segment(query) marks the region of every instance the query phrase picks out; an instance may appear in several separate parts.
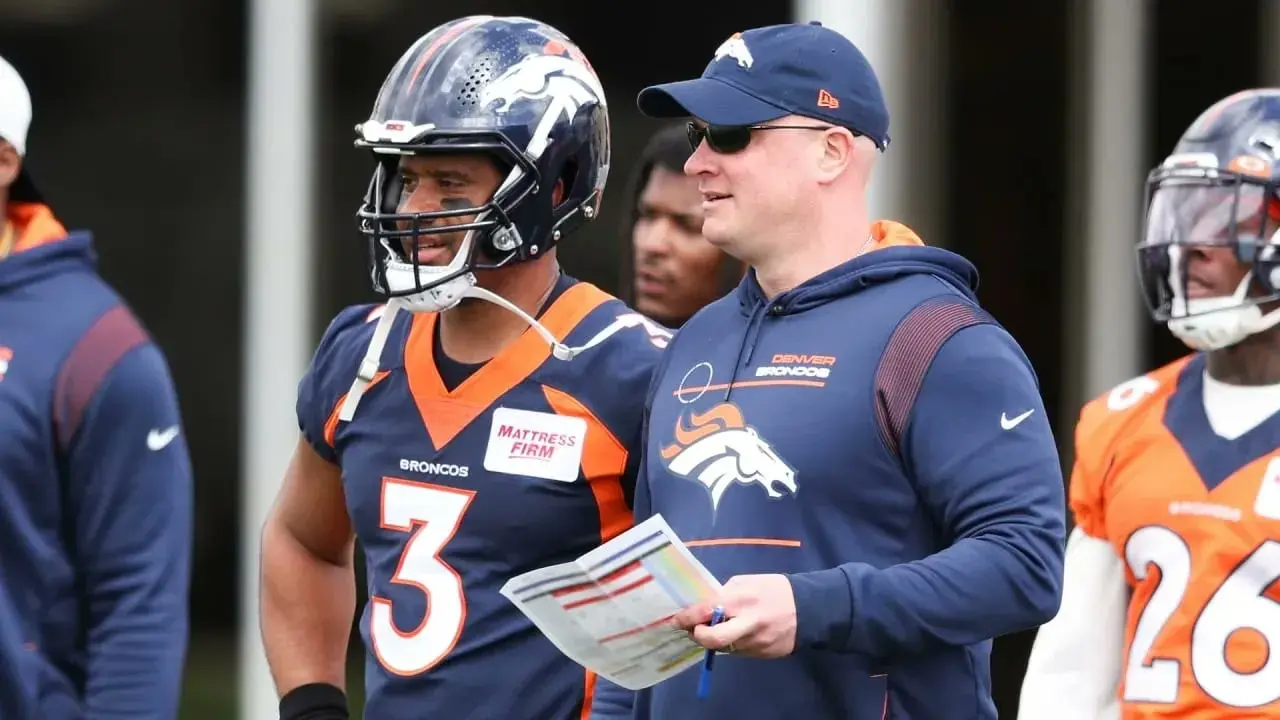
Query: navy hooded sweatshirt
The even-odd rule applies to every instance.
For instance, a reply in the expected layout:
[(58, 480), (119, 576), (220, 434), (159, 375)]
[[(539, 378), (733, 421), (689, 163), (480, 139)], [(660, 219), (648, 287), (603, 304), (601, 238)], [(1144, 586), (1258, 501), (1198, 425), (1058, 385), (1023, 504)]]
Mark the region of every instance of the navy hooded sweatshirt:
[(793, 588), (797, 619), (796, 650), (775, 661), (721, 654), (715, 663), (708, 698), (696, 697), (700, 664), (635, 695), (601, 679), (591, 717), (655, 720), (802, 718), (953, 720), (997, 717), (990, 693), (990, 639), (1040, 625), (1055, 615), (1060, 601), (1065, 537), (1064, 485), (1057, 450), (1031, 365), (1012, 337), (980, 309), (974, 294), (978, 273), (968, 261), (946, 250), (924, 247), (907, 228), (892, 223), (875, 224), (876, 249), (768, 300), (750, 273), (735, 292), (697, 313), (674, 337), (649, 393), (645, 454), (636, 496), (636, 521), (660, 513), (721, 583), (741, 574), (785, 573)]
[(175, 393), (165, 358), (121, 300), (95, 272), (91, 238), (85, 233), (68, 234), (43, 205), (12, 206), (4, 230), (10, 252), (0, 262), (0, 445), (0, 717), (4, 720), (171, 720), (176, 717), (187, 638), (187, 611), (192, 533), (192, 477)]

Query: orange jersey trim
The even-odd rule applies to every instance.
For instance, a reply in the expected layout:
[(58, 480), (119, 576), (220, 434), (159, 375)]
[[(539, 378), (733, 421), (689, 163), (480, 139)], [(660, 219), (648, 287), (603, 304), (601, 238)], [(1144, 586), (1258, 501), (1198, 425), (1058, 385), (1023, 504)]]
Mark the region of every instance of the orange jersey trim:
[(1069, 486), (1068, 500), (1077, 525), (1087, 534), (1098, 539), (1107, 540), (1105, 500), (1113, 474), (1115, 458), (1126, 435), (1145, 419), (1152, 403), (1161, 403), (1176, 387), (1178, 378), (1192, 356), (1188, 356), (1156, 370), (1120, 384), (1106, 393), (1092, 400), (1083, 407), (1074, 431), (1075, 455)]
[(584, 418), (588, 424), (581, 462), (581, 470), (593, 494), (599, 511), (602, 543), (612, 539), (632, 526), (633, 517), (619, 479), (625, 472), (628, 455), (627, 449), (601, 421), (577, 399), (560, 390), (544, 386), (543, 392), (549, 404), (558, 415)]
[[(434, 363), (432, 348), (437, 313), (425, 313), (414, 316), (405, 349), (405, 369), (409, 388), (434, 446), (440, 450), (477, 417), (530, 375), (550, 357), (551, 348), (539, 334), (530, 329), (492, 358), (453, 391), (447, 390)], [(609, 295), (587, 283), (578, 283), (566, 290), (544, 314), (540, 321), (558, 341), (562, 341), (585, 317), (610, 299)]]
[[(337, 400), (323, 428), (323, 435), (325, 443), (332, 448), (335, 444), (336, 432), (340, 423), (340, 411), (349, 393), (343, 393)], [(389, 375), (389, 371), (382, 370), (377, 372), (365, 389), (366, 393)]]

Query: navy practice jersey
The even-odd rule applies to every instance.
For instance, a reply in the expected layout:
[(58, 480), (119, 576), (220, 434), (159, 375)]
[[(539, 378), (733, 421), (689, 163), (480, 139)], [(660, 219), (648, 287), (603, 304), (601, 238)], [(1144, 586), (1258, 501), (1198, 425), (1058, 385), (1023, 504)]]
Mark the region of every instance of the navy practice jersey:
[(552, 720), (585, 717), (594, 677), (555, 648), (499, 590), (511, 576), (573, 559), (629, 527), (645, 392), (669, 334), (591, 284), (567, 281), (570, 285), (544, 310), (539, 322), (569, 346), (583, 345), (602, 333), (608, 338), (568, 362), (552, 358), (549, 345), (531, 329), (450, 392), (432, 358), (437, 314), (397, 315), (377, 373), (350, 423), (339, 422), (338, 411), (372, 335), (379, 310), (368, 306), (346, 309), (331, 324), (299, 389), (298, 413), (302, 432), (318, 453), (341, 467), (349, 513), (366, 555), (369, 598), (359, 626), (367, 651), (365, 716), (382, 720), (490, 718)]

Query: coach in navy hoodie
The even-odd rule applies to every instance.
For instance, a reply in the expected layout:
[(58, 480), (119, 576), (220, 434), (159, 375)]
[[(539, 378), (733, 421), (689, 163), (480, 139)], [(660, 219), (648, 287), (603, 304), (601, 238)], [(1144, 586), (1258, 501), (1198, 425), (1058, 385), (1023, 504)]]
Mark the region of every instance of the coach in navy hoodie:
[[(708, 697), (697, 698), (698, 666), (634, 695), (601, 681), (591, 717), (656, 720), (786, 718), (961, 720), (996, 718), (990, 692), (990, 639), (1037, 626), (1055, 615), (1060, 598), (1066, 512), (1060, 462), (1033, 371), (1015, 341), (978, 306), (973, 265), (951, 252), (927, 247), (901, 224), (869, 222), (864, 192), (875, 159), (888, 145), (888, 119), (877, 80), (864, 57), (844, 36), (816, 25), (785, 25), (747, 31), (725, 40), (700, 79), (647, 88), (640, 96), (640, 109), (653, 116), (692, 116), (691, 139), (698, 144), (684, 171), (698, 178), (704, 197), (704, 237), (752, 267), (737, 291), (696, 314), (673, 339), (649, 393), (644, 465), (634, 501), (637, 520), (660, 513), (725, 587), (721, 596), (693, 604), (674, 618), (704, 647), (727, 652), (715, 661)], [(710, 623), (715, 606), (723, 607), (724, 622)]]
[(43, 202), (22, 165), (31, 110), (28, 93), (16, 71), (0, 57), (0, 717), (4, 720), (171, 720), (176, 717), (186, 643), (192, 519), (192, 477), (176, 399), (165, 359), (121, 300), (96, 274), (90, 236), (84, 233), (68, 234)]

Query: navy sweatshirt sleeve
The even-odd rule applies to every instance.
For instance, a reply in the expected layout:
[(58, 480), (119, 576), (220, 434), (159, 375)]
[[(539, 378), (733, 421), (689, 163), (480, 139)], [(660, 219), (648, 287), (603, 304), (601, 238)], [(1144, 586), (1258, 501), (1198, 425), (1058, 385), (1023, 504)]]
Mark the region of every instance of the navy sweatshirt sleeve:
[(797, 645), (886, 657), (925, 651), (938, 645), (967, 645), (1043, 624), (1054, 616), (1060, 603), (1065, 535), (1064, 487), (1058, 452), (1031, 367), (1011, 337), (996, 325), (980, 325), (960, 330), (942, 346), (924, 378), (902, 446), (909, 474), (940, 532), (945, 549), (921, 560), (882, 568), (854, 561), (835, 568), (791, 576), (797, 609)]
[(158, 349), (150, 342), (127, 352), (106, 374), (90, 402), (68, 455), (69, 497), (78, 571), (86, 597), (87, 640), (85, 714), (93, 719), (170, 720), (176, 716), (188, 635), (188, 603), (193, 521), (192, 469), (182, 434), (179, 407), (166, 362)]

